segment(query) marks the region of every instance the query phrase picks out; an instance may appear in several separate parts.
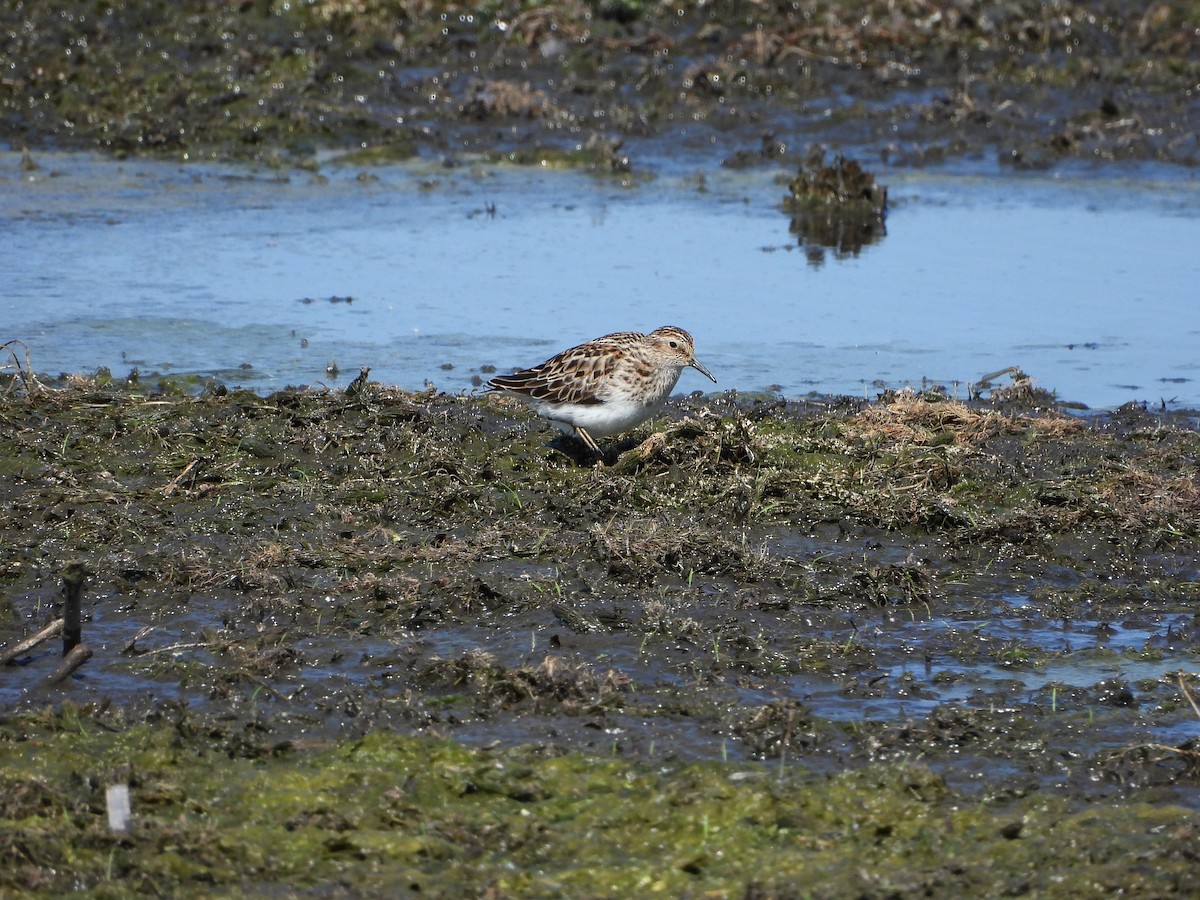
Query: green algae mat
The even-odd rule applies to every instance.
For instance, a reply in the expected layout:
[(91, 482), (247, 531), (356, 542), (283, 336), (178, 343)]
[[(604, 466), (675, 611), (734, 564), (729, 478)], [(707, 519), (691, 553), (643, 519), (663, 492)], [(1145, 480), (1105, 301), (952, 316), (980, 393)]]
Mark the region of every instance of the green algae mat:
[[(50, 732), (45, 722), (4, 729), (3, 760), (4, 888), (24, 892), (85, 891), (92, 895), (165, 894), (554, 897), (700, 896), (708, 897), (1081, 896), (1188, 896), (1197, 891), (1197, 816), (1181, 807), (1140, 802), (1101, 802), (1078, 808), (1061, 796), (971, 799), (956, 794), (919, 763), (894, 763), (819, 778), (799, 771), (699, 763), (666, 766), (537, 750), (473, 751), (445, 741), (378, 734), (317, 751), (283, 747), (257, 759), (235, 756), (173, 726), (137, 727), (115, 736), (67, 713)], [(102, 785), (112, 777), (129, 781), (139, 810), (129, 833), (110, 832), (105, 821)]]

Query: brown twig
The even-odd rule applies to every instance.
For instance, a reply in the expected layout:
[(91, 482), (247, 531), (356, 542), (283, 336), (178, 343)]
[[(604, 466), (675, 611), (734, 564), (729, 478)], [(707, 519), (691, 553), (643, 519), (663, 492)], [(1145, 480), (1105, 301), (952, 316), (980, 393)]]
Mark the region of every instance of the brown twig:
[(171, 481), (162, 489), (163, 497), (169, 497), (180, 487), (180, 483), (191, 474), (200, 461), (198, 458), (195, 458)]
[(86, 662), (93, 654), (90, 648), (85, 644), (80, 643), (75, 646), (63, 659), (55, 669), (45, 680), (42, 684), (43, 688), (57, 685), (65, 680)]
[(1185, 682), (1183, 672), (1177, 674), (1177, 677), (1179, 686), (1185, 698), (1191, 706), (1199, 719), (1200, 717), (1200, 706), (1190, 689)]
[(37, 632), (0, 652), (0, 665), (10, 665), (17, 659), (24, 655), (43, 642), (59, 635), (64, 627), (64, 619), (60, 618), (55, 620)]
[[(7, 350), (12, 358), (13, 364), (25, 389), (27, 398), (38, 392), (42, 387), (33, 373), (28, 346), (22, 341), (15, 338), (0, 345), (0, 350)], [(18, 345), (24, 349), (25, 365), (23, 366), (17, 355), (14, 345)]]

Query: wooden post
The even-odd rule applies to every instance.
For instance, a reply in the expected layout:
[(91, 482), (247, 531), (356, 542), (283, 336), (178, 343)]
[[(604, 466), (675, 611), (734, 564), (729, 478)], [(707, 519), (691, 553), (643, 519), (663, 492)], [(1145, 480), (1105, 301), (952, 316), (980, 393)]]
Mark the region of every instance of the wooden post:
[(87, 573), (82, 563), (77, 560), (67, 564), (63, 573), (64, 599), (63, 656), (67, 655), (82, 641), (81, 624), (81, 606), (84, 585)]

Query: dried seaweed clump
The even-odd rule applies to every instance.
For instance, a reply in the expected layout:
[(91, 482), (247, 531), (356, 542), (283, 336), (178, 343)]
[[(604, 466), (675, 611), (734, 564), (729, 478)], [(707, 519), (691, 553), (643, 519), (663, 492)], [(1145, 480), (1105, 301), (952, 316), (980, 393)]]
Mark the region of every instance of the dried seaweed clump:
[(934, 402), (907, 392), (898, 392), (885, 403), (868, 408), (853, 418), (865, 439), (883, 439), (901, 444), (926, 446), (948, 444), (980, 448), (989, 438), (999, 434), (1022, 434), (1035, 427), (1044, 437), (1063, 438), (1084, 430), (1083, 423), (1059, 413), (1049, 413), (1036, 417), (1015, 417), (999, 412), (974, 408), (958, 401), (948, 400)]

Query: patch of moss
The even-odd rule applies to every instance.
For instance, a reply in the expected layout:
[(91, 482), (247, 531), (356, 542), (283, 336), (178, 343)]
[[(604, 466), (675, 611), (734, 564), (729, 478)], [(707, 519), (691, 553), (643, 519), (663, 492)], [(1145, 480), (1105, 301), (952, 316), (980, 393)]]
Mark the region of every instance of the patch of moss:
[[(919, 764), (894, 764), (827, 778), (794, 768), (693, 764), (656, 767), (575, 755), (547, 756), (532, 748), (501, 752), (472, 750), (447, 742), (380, 733), (318, 749), (282, 748), (261, 758), (231, 757), (206, 741), (184, 738), (176, 728), (143, 726), (113, 733), (66, 713), (50, 721), (8, 720), (0, 733), (1, 818), (7, 851), (20, 847), (21, 865), (5, 867), (0, 886), (40, 896), (69, 889), (105, 893), (242, 889), (270, 883), (301, 889), (335, 881), (358, 894), (403, 886), (442, 895), (490, 889), (525, 895), (718, 892), (792, 895), (798, 889), (830, 897), (864, 889), (946, 895), (949, 871), (955, 888), (981, 894), (1067, 889), (1088, 896), (1096, 883), (1128, 892), (1189, 892), (1200, 886), (1190, 853), (1198, 825), (1194, 813), (1171, 806), (1113, 802), (1078, 813), (1051, 797), (966, 802)], [(130, 784), (134, 817), (128, 834), (107, 831), (103, 791), (113, 782)], [(1115, 815), (1125, 823), (1120, 830), (1100, 826)], [(1129, 868), (1131, 854), (1147, 864)]]

